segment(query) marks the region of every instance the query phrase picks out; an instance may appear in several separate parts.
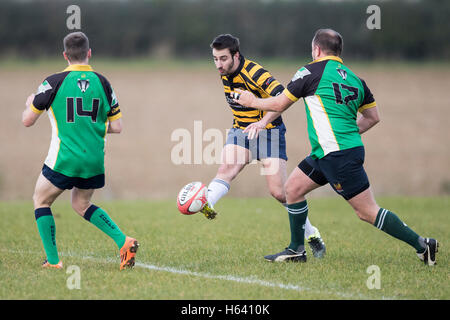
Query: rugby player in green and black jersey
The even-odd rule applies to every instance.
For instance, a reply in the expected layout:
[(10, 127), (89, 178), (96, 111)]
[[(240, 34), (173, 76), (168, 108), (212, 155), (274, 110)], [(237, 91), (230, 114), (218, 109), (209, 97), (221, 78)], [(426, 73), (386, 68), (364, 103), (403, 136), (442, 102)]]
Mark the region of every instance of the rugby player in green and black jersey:
[(120, 250), (120, 269), (134, 266), (136, 252), (140, 244), (133, 238), (126, 236), (103, 209), (91, 204), (91, 198), (95, 190), (104, 186), (105, 182), (104, 156), (105, 138), (107, 133), (120, 133), (122, 129), (121, 111), (114, 91), (106, 78), (93, 70), (88, 63), (91, 55), (88, 38), (81, 32), (73, 32), (64, 37), (64, 56), (69, 66), (63, 71), (47, 77), (39, 87), (36, 94), (31, 94), (26, 101), (26, 108), (22, 116), (22, 122), (27, 127), (32, 126), (43, 112), (47, 112), (52, 128), (52, 136), (48, 155), (37, 181), (33, 197), (36, 222), (46, 255), (43, 267), (60, 269), (63, 265), (59, 258), (56, 243), (55, 223), (50, 206), (65, 189), (72, 189), (71, 196), (72, 207), (77, 213), (112, 238)]
[[(306, 261), (306, 253), (304, 249), (304, 231), (302, 227), (308, 214), (305, 194), (327, 183), (350, 204), (360, 219), (367, 222), (394, 237), (405, 242), (415, 248), (417, 255), (425, 264), (432, 265), (436, 264), (436, 254), (438, 250), (438, 242), (434, 238), (422, 238), (410, 228), (394, 213), (378, 206), (374, 198), (363, 164), (365, 155), (361, 135), (379, 122), (378, 109), (372, 94), (364, 81), (358, 77), (345, 65), (340, 57), (342, 52), (343, 40), (339, 33), (330, 29), (319, 29), (315, 34), (312, 43), (312, 53), (313, 61), (298, 70), (282, 94), (272, 98), (260, 99), (248, 91), (239, 90), (234, 100), (244, 106), (266, 111), (282, 112), (303, 97), (306, 110), (309, 140), (312, 147), (311, 154), (298, 164), (286, 182), (286, 192), (291, 228), (291, 243), (285, 250), (265, 257), (268, 261)], [(357, 117), (359, 111), (361, 116)]]

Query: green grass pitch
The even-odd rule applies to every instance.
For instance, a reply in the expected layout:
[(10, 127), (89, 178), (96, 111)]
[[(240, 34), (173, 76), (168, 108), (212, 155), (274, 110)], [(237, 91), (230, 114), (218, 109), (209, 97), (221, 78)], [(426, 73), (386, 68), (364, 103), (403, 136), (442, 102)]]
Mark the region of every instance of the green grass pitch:
[[(64, 265), (64, 270), (47, 270), (40, 267), (44, 253), (36, 226), (31, 202), (0, 202), (1, 229), (0, 238), (0, 299), (148, 299), (175, 300), (188, 299), (201, 300), (252, 299), (275, 300), (330, 299), (450, 299), (448, 250), (450, 222), (449, 215), (450, 197), (425, 198), (390, 197), (377, 199), (380, 205), (398, 214), (401, 219), (421, 235), (437, 238), (441, 244), (436, 267), (429, 267), (420, 262), (412, 248), (358, 219), (346, 202), (339, 198), (311, 198), (309, 202), (311, 223), (319, 228), (327, 247), (327, 254), (324, 259), (315, 259), (307, 246), (308, 262), (304, 264), (265, 262), (262, 256), (280, 251), (290, 243), (287, 211), (273, 199), (247, 199), (225, 198), (216, 205), (219, 215), (216, 220), (209, 221), (200, 214), (185, 217), (176, 210), (176, 201), (117, 201), (96, 203), (104, 208), (126, 234), (137, 238), (141, 244), (135, 269), (119, 272), (118, 251), (113, 241), (75, 213), (67, 202), (58, 200), (53, 207), (56, 224), (57, 245)], [(380, 289), (368, 289), (367, 282), (372, 273), (367, 272), (368, 266), (379, 266)]]

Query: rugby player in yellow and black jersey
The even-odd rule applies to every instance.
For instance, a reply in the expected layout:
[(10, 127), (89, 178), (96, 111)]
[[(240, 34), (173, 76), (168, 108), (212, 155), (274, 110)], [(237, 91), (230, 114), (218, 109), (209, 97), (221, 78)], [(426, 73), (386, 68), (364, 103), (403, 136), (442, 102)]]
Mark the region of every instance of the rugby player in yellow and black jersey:
[[(208, 219), (215, 218), (216, 213), (213, 207), (219, 199), (226, 195), (230, 188), (230, 183), (248, 163), (255, 159), (261, 162), (268, 187), (272, 196), (282, 204), (286, 206), (286, 198), (284, 186), (286, 179), (286, 160), (287, 162), (285, 135), (286, 129), (281, 116), (279, 112), (270, 112), (244, 107), (234, 101), (232, 96), (236, 89), (248, 90), (260, 98), (268, 98), (283, 93), (284, 87), (272, 75), (259, 64), (244, 57), (240, 52), (239, 39), (229, 34), (224, 34), (216, 37), (211, 44), (213, 58), (216, 67), (220, 74), (224, 89), (226, 100), (233, 114), (233, 124), (228, 134), (227, 140), (222, 153), (222, 162), (215, 177), (208, 186), (208, 203), (202, 211)], [(308, 241), (315, 257), (322, 257), (325, 253), (325, 245), (318, 230), (307, 220), (305, 224), (305, 237)]]
[(221, 60), (226, 59), (229, 50), (225, 49), (225, 55), (221, 57), (215, 57), (215, 61), (221, 76), (226, 99), (233, 113), (233, 128), (245, 129), (249, 124), (257, 122), (263, 119), (267, 115), (265, 129), (271, 129), (284, 124), (279, 113), (273, 112), (269, 115), (265, 111), (249, 108), (244, 108), (233, 100), (229, 95), (237, 88), (250, 91), (260, 98), (264, 98), (279, 95), (285, 88), (267, 71), (260, 65), (250, 60), (239, 54), (239, 59), (235, 63), (234, 59), (230, 59), (230, 63), (229, 68), (237, 69), (232, 73), (228, 74)]

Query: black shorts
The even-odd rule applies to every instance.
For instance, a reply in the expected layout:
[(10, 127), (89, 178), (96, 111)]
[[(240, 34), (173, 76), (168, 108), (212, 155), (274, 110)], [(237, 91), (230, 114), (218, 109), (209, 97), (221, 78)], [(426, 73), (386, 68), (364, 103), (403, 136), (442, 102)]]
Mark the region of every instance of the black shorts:
[(321, 159), (314, 159), (309, 156), (299, 163), (298, 167), (317, 184), (322, 185), (329, 183), (336, 192), (347, 200), (348, 200), (369, 188), (370, 184), (366, 173), (363, 166), (365, 155), (364, 146), (329, 153)]
[(105, 183), (105, 176), (106, 175), (102, 174), (89, 178), (69, 177), (60, 173), (54, 171), (45, 164), (42, 169), (42, 174), (55, 186), (60, 189), (71, 189), (74, 187), (81, 189), (98, 189), (104, 187)]

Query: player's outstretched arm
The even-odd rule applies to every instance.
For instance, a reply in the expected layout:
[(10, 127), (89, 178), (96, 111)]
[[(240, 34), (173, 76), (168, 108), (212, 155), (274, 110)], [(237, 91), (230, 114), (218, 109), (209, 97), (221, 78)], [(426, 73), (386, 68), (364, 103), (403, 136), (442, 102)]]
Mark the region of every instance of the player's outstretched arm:
[(359, 133), (362, 134), (367, 131), (375, 125), (380, 121), (380, 119), (377, 107), (376, 106), (371, 108), (360, 111), (362, 116), (358, 119), (357, 124), (359, 129)]
[(121, 133), (122, 129), (123, 129), (123, 125), (122, 120), (120, 117), (119, 119), (112, 121), (109, 122), (107, 133)]
[(249, 124), (243, 131), (243, 133), (249, 133), (248, 135), (248, 139), (254, 139), (258, 137), (260, 131), (265, 129), (267, 125), (280, 116), (281, 112), (267, 112), (263, 118), (259, 121), (254, 123)]
[(35, 96), (35, 94), (31, 94), (27, 99), (25, 104), (27, 108), (23, 111), (22, 118), (22, 122), (25, 127), (29, 127), (33, 125), (39, 117), (41, 113), (42, 112), (37, 112), (33, 111), (32, 106), (33, 101)]
[(241, 90), (239, 89), (234, 90), (239, 93), (237, 99), (232, 99), (237, 103), (243, 106), (249, 107), (265, 111), (283, 112), (284, 111), (291, 106), (294, 102), (287, 97), (287, 96), (283, 94), (279, 94), (278, 96), (262, 99), (255, 96), (250, 92)]

